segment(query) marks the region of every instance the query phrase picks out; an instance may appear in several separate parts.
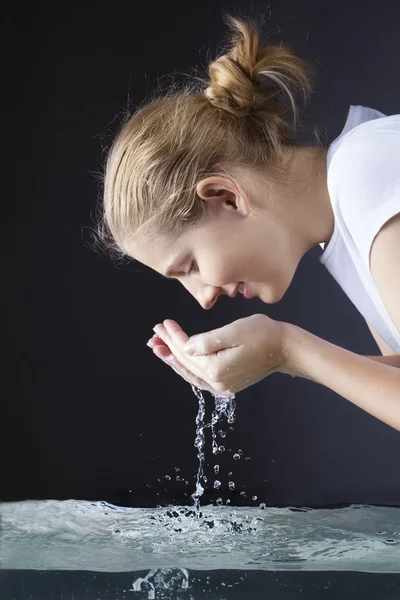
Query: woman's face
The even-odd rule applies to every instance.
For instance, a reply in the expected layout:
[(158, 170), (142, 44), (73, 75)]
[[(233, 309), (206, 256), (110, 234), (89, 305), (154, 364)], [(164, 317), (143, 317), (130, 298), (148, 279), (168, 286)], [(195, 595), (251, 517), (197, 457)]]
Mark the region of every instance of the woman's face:
[(172, 241), (158, 234), (146, 244), (131, 248), (130, 253), (136, 259), (165, 276), (168, 266), (172, 265), (173, 275), (206, 310), (212, 307), (220, 295), (234, 295), (240, 282), (246, 283), (252, 296), (257, 296), (267, 304), (276, 303), (283, 297), (291, 282), (302, 257), (311, 248), (321, 242), (329, 243), (334, 230), (334, 216), (327, 186), (327, 148), (300, 147), (288, 152), (288, 162), (292, 167), (284, 185), (265, 182), (253, 173), (243, 172), (234, 176), (240, 179), (240, 188), (227, 177), (216, 175), (202, 180), (197, 187), (196, 194), (208, 203), (208, 213), (200, 225), (189, 229), (177, 239)]
[(159, 235), (150, 243), (131, 248), (131, 253), (136, 259), (165, 276), (169, 265), (173, 272), (172, 277), (179, 281), (206, 311), (213, 306), (220, 295), (230, 296), (236, 292), (240, 282), (246, 282), (250, 295), (259, 297), (264, 303), (275, 303), (281, 299), (290, 285), (298, 264), (305, 251), (291, 229), (275, 209), (262, 211), (257, 210), (258, 215), (250, 212), (246, 199), (224, 184), (219, 188), (215, 181), (210, 196), (201, 194), (203, 198), (209, 200), (209, 211), (203, 223), (188, 230), (173, 242)]

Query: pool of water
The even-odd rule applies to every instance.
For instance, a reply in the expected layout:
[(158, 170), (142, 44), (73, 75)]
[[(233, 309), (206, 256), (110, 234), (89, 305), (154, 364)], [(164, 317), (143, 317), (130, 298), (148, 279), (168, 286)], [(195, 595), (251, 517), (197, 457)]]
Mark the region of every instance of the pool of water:
[(199, 515), (190, 507), (176, 506), (153, 508), (132, 508), (115, 506), (106, 502), (40, 500), (0, 503), (0, 559), (1, 563), (0, 596), (3, 600), (68, 600), (96, 600), (124, 598), (197, 599), (309, 598), (400, 598), (400, 508), (356, 505), (338, 509), (202, 506)]

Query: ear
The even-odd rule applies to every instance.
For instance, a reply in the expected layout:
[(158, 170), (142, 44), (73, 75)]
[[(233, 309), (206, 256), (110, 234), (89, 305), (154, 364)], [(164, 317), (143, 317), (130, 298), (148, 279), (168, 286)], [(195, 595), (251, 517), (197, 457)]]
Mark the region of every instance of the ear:
[(235, 211), (244, 216), (246, 216), (250, 213), (248, 201), (244, 193), (231, 181), (227, 178), (220, 176), (213, 176), (202, 180), (197, 186), (196, 192), (199, 197), (206, 201), (211, 201), (214, 205), (217, 203), (219, 204), (218, 208), (222, 208)]

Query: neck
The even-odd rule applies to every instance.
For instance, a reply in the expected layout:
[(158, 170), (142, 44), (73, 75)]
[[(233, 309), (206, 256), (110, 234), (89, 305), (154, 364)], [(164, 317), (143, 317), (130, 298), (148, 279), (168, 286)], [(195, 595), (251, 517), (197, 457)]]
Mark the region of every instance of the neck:
[(292, 165), (293, 180), (291, 179), (291, 191), (289, 195), (290, 208), (286, 207), (286, 213), (289, 217), (289, 225), (300, 242), (301, 249), (304, 253), (319, 243), (329, 243), (334, 231), (334, 216), (327, 186), (327, 147), (299, 147), (295, 149)]

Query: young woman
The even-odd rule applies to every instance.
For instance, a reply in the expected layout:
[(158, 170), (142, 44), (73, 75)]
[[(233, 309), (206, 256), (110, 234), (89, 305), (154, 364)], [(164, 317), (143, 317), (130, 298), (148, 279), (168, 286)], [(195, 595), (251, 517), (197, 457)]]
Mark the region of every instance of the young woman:
[(189, 338), (176, 322), (169, 319), (158, 325), (148, 345), (185, 380), (212, 393), (235, 394), (276, 371), (307, 378), (327, 387), (394, 428), (400, 430), (400, 115), (388, 116), (363, 106), (351, 106), (343, 131), (330, 146), (297, 144), (298, 110), (293, 95), (297, 87), (306, 95), (311, 89), (311, 67), (289, 47), (260, 44), (259, 27), (253, 19), (226, 17), (231, 31), (229, 46), (208, 68), (208, 76), (178, 91), (175, 87), (140, 108), (125, 120), (108, 154), (104, 180), (104, 205), (98, 233), (105, 246), (149, 266), (164, 276), (178, 279), (206, 310), (212, 307), (220, 295), (258, 297), (265, 303), (278, 303), (288, 288), (303, 254), (319, 243), (324, 250), (320, 259), (363, 315), (382, 352), (382, 356), (359, 356), (289, 323), (275, 321), (261, 313), (239, 320), (218, 329)]

